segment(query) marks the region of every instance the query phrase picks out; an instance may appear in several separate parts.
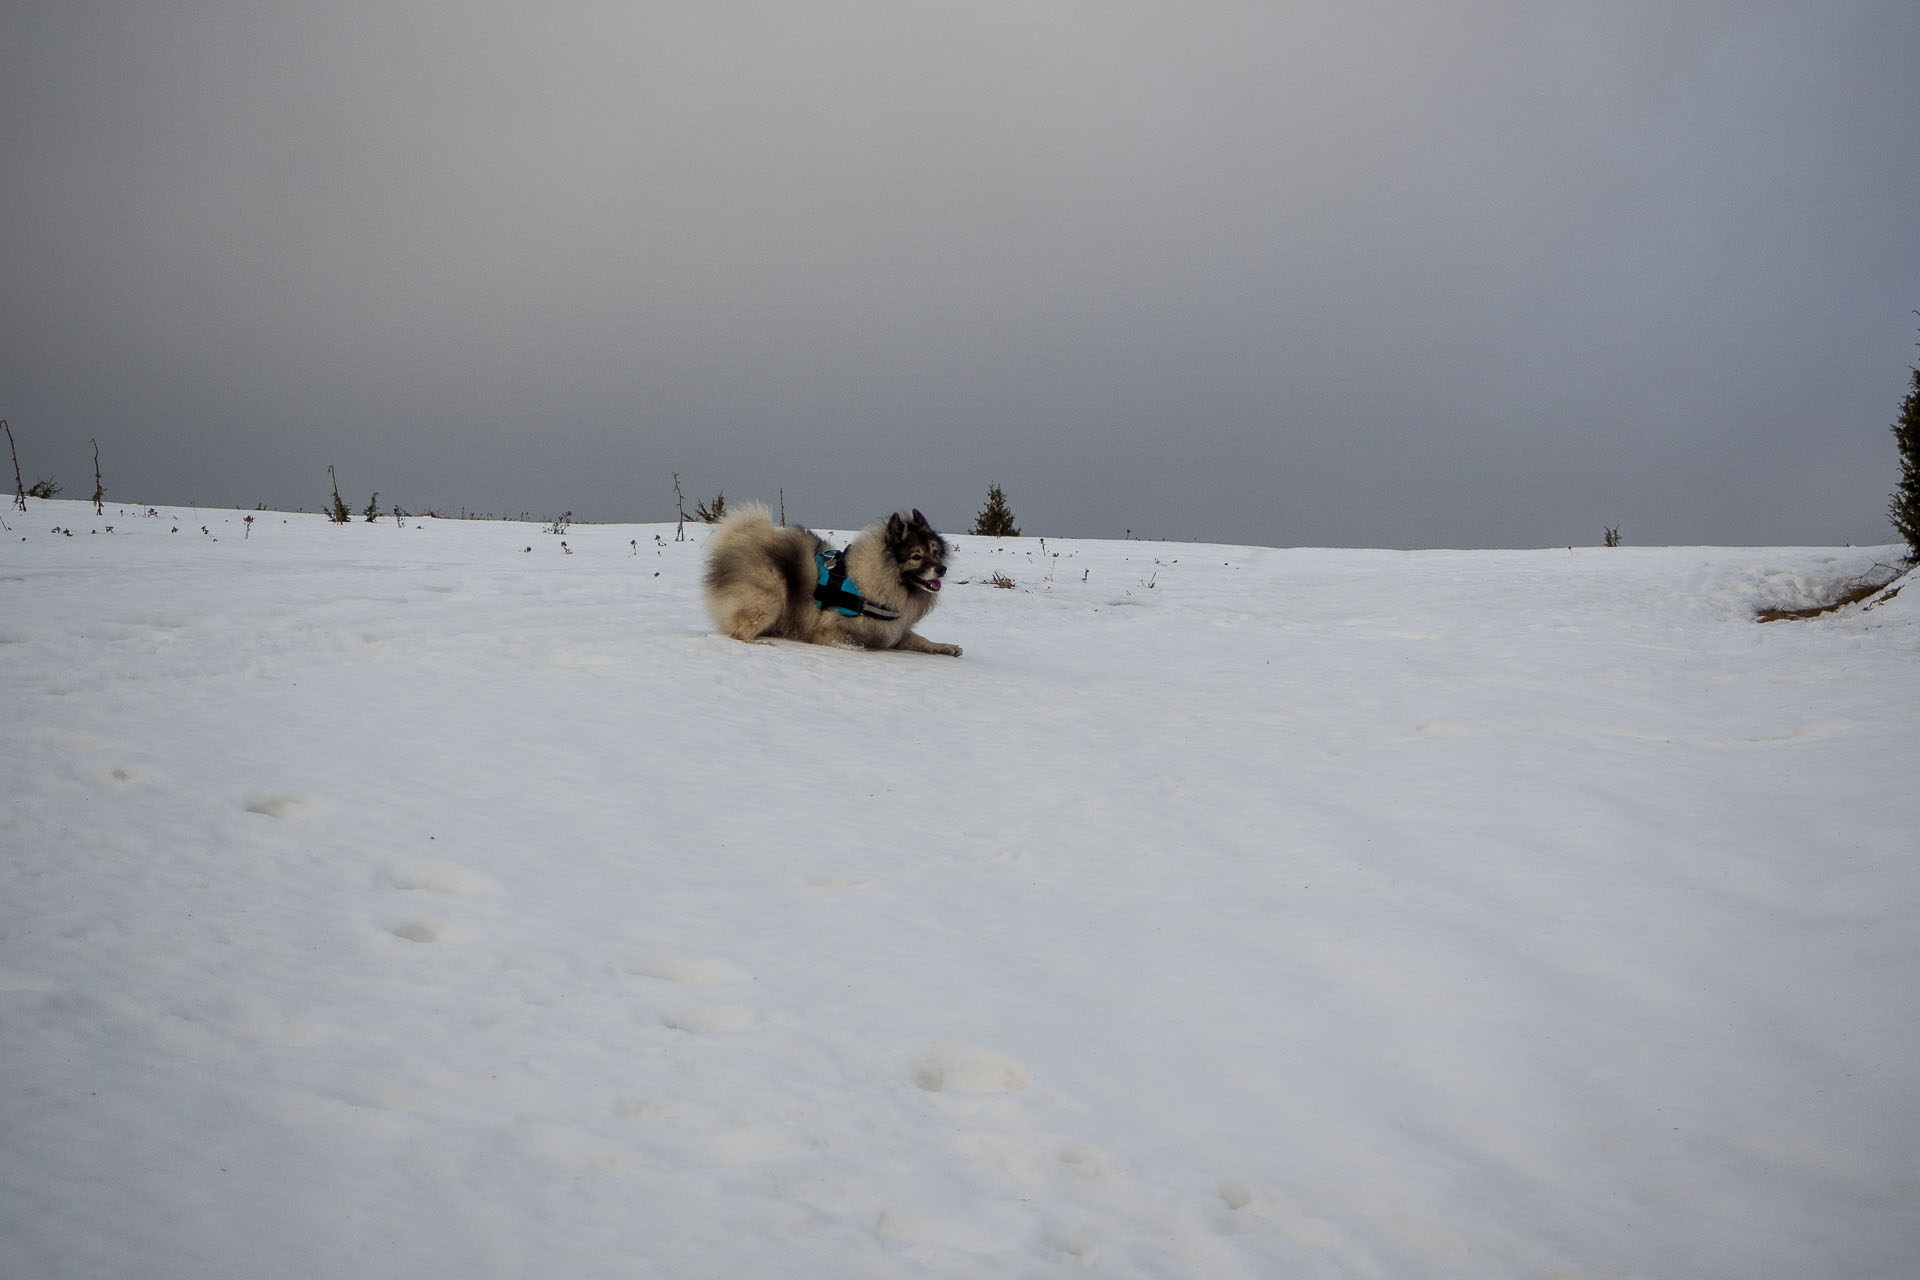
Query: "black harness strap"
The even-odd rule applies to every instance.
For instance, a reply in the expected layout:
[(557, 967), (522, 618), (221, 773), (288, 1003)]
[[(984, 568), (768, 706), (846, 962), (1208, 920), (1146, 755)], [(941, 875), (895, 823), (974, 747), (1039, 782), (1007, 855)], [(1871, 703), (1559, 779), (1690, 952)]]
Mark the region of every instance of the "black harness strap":
[(896, 620), (900, 615), (898, 611), (866, 599), (858, 593), (857, 586), (848, 576), (845, 565), (846, 551), (816, 551), (819, 574), (813, 597), (816, 608), (831, 608), (848, 617), (863, 616), (884, 621)]

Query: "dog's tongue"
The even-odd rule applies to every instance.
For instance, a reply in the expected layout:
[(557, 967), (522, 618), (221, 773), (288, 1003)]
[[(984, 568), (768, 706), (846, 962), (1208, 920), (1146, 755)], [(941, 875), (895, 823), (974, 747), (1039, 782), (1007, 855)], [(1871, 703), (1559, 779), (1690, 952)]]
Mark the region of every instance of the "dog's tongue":
[(924, 580), (922, 585), (929, 591), (938, 592), (941, 588), (941, 580), (937, 578)]

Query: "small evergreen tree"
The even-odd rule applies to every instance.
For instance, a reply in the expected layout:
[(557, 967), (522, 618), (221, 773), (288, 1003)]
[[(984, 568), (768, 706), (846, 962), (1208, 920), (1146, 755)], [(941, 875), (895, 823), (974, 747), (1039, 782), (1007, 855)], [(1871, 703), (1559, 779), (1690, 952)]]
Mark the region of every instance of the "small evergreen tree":
[(726, 518), (727, 510), (723, 492), (721, 492), (711, 504), (697, 503), (695, 517), (707, 524), (717, 524)]
[(1020, 531), (1008, 506), (1001, 485), (991, 484), (989, 490), (987, 505), (977, 516), (972, 531), (974, 535), (996, 537), (1020, 537)]
[(1900, 420), (1890, 428), (1896, 438), (1902, 469), (1902, 480), (1890, 500), (1889, 513), (1893, 525), (1908, 545), (1910, 560), (1920, 561), (1920, 368), (1911, 371), (1912, 389), (1902, 403)]

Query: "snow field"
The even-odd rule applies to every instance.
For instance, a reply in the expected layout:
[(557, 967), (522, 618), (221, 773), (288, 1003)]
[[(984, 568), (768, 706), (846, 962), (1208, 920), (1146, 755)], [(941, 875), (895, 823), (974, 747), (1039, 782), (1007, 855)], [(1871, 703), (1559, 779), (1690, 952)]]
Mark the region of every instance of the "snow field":
[(738, 644), (706, 633), (697, 600), (700, 530), (429, 521), (330, 527), (318, 516), (203, 511), (95, 517), (83, 503), (36, 503), (0, 544), (0, 791), (0, 1274), (816, 1276), (1898, 1276), (1920, 1248), (1920, 991), (1910, 807), (1901, 797), (1920, 756), (1919, 593), (1807, 623), (1754, 624), (1755, 606), (1797, 607), (1892, 556), (1890, 549), (1643, 549), (1409, 553), (960, 538), (953, 585), (922, 629), (966, 658)]

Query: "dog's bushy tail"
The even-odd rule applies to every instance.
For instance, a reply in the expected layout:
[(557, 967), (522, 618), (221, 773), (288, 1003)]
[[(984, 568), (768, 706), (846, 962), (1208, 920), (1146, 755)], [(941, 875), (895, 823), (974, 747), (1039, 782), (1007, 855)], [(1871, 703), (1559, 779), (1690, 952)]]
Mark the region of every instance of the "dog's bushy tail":
[(705, 544), (706, 580), (709, 586), (718, 586), (740, 573), (744, 567), (768, 556), (775, 543), (775, 528), (768, 510), (763, 504), (749, 503), (727, 517), (714, 527)]
[(764, 504), (749, 502), (732, 512), (716, 525), (708, 540), (708, 546), (748, 533), (760, 534), (775, 527), (769, 510)]
[(815, 572), (814, 551), (822, 544), (807, 530), (790, 526), (776, 527), (763, 504), (745, 506), (715, 527), (706, 544), (706, 565), (703, 581), (704, 604), (717, 629), (746, 641), (768, 634), (805, 638)]

